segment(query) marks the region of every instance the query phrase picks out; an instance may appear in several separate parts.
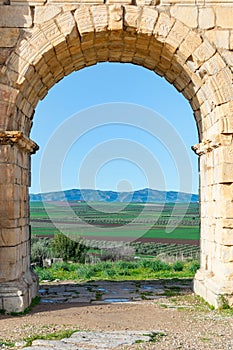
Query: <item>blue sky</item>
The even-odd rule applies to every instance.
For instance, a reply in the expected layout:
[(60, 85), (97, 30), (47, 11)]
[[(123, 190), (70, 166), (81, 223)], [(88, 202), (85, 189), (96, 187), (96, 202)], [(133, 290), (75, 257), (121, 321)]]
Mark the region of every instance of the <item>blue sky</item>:
[(102, 63), (73, 73), (54, 86), (49, 92), (45, 99), (37, 105), (31, 137), (40, 146), (40, 150), (32, 158), (32, 184), (30, 192), (34, 193), (74, 188), (91, 188), (118, 190), (132, 190), (148, 187), (163, 190), (174, 190), (198, 193), (198, 180), (197, 157), (191, 150), (191, 146), (198, 142), (197, 130), (191, 107), (182, 95), (178, 93), (174, 87), (152, 72), (141, 67), (129, 64), (107, 63)]

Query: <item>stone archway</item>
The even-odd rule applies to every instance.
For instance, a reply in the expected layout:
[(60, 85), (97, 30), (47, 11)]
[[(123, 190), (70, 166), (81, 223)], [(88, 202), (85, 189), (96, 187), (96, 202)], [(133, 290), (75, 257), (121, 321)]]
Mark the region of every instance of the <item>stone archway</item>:
[(37, 292), (37, 280), (30, 268), (30, 241), (28, 188), (30, 184), (30, 155), (36, 151), (38, 147), (29, 137), (35, 107), (55, 83), (73, 71), (104, 61), (126, 62), (141, 65), (164, 77), (189, 100), (194, 113), (198, 129), (200, 142), (192, 148), (200, 157), (201, 240), (201, 267), (194, 279), (194, 291), (216, 307), (220, 305), (222, 294), (231, 306), (233, 302), (233, 165), (232, 157), (233, 151), (232, 137), (233, 133), (232, 51), (231, 53), (233, 33), (231, 20), (232, 8), (219, 4), (214, 7), (201, 5), (181, 6), (173, 1), (146, 5), (140, 1), (138, 5), (125, 1), (103, 4), (98, 1), (89, 5), (81, 0), (76, 4), (67, 2), (47, 4), (40, 0), (30, 1), (30, 7), (17, 1), (12, 5), (0, 5), (0, 29), (2, 34), (0, 44), (1, 69), (0, 74), (0, 201), (0, 308), (9, 311), (22, 311), (27, 307)]

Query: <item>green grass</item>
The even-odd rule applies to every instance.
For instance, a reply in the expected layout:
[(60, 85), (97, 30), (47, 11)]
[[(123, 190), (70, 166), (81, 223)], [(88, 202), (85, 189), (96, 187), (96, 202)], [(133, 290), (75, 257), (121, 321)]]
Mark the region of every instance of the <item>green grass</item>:
[(78, 331), (79, 330), (62, 330), (64, 331), (60, 331), (48, 334), (42, 335), (44, 334), (36, 334), (32, 336), (30, 336), (23, 340), (26, 342), (25, 347), (27, 347), (31, 346), (33, 341), (38, 339), (41, 340), (60, 340), (64, 338), (68, 338), (74, 333)]
[(0, 347), (4, 348), (2, 349), (6, 348), (4, 349), (13, 347), (16, 345), (12, 342), (8, 342), (2, 341), (0, 339)]
[(198, 266), (197, 262), (187, 262), (182, 264), (182, 269), (177, 269), (177, 263), (171, 264), (167, 264), (159, 260), (143, 259), (144, 260), (129, 262), (124, 261), (112, 262), (100, 262), (94, 265), (90, 264), (70, 264), (66, 263), (60, 264), (55, 264), (50, 268), (40, 268), (38, 267), (35, 269), (40, 281), (45, 280), (51, 281), (56, 279), (63, 280), (87, 281), (100, 280), (114, 280), (112, 281), (137, 280), (164, 279), (167, 278), (193, 278), (195, 272), (193, 268), (194, 263)]

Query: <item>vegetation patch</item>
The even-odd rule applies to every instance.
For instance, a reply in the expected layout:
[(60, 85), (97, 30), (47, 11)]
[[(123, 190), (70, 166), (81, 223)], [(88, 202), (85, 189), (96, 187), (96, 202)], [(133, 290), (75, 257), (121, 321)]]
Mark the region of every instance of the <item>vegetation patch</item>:
[(79, 331), (77, 330), (61, 330), (63, 331), (59, 331), (52, 333), (44, 335), (40, 334), (36, 334), (32, 336), (30, 336), (23, 340), (26, 342), (25, 347), (31, 346), (33, 341), (36, 340), (60, 340), (64, 338), (68, 338), (74, 333)]
[(3, 341), (0, 340), (0, 347), (5, 348), (14, 347), (15, 345), (15, 344), (11, 342), (7, 342)]
[(54, 263), (50, 268), (36, 267), (35, 270), (39, 277), (40, 281), (47, 280), (45, 281), (62, 280), (88, 281), (101, 280), (110, 280), (121, 281), (133, 279), (134, 280), (162, 279), (173, 278), (193, 278), (194, 272), (190, 269), (190, 265), (195, 263), (193, 262), (187, 262), (182, 265), (182, 271), (178, 271), (172, 264), (167, 264), (162, 261), (150, 259), (130, 262), (123, 261), (113, 262), (100, 262), (94, 265), (92, 264), (68, 263)]

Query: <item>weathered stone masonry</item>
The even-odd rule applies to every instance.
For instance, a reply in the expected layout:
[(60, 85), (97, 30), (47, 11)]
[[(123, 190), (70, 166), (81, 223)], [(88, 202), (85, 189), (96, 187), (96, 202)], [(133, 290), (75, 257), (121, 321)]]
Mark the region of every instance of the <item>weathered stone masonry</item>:
[(200, 178), (201, 214), (201, 267), (194, 280), (194, 291), (216, 307), (221, 303), (221, 294), (233, 306), (233, 97), (232, 82), (233, 60), (233, 5), (232, 1), (192, 0), (133, 0), (89, 0), (85, 1), (65, 0), (0, 0), (0, 202), (0, 308), (9, 311), (23, 311), (37, 292), (37, 280), (30, 268), (30, 241), (28, 188), (30, 184), (30, 155), (37, 150), (37, 145), (29, 139), (34, 111), (39, 100), (43, 99), (51, 87), (66, 75), (87, 66), (106, 61), (127, 62), (143, 66), (162, 76), (188, 99), (193, 110), (199, 134), (199, 144), (192, 147), (199, 157)]

